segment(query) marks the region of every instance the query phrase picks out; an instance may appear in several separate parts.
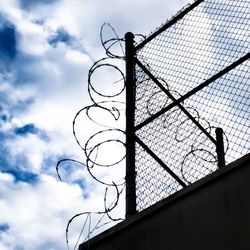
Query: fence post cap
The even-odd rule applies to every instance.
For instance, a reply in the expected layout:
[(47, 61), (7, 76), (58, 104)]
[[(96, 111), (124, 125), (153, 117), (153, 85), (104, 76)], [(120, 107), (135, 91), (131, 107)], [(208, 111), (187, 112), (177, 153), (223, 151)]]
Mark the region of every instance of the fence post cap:
[(133, 39), (134, 38), (134, 34), (132, 32), (128, 32), (125, 34), (125, 38), (128, 39)]

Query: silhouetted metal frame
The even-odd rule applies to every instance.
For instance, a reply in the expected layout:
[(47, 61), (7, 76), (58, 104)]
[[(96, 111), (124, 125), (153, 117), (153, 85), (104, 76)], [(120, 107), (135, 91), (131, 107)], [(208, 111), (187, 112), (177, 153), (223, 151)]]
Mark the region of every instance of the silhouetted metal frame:
[[(127, 155), (126, 160), (126, 217), (127, 217), (136, 213), (136, 185), (135, 181), (136, 177), (135, 166), (135, 141), (174, 178), (183, 188), (187, 185), (170, 169), (166, 165), (150, 148), (135, 135), (135, 132), (151, 122), (169, 110), (176, 106), (178, 106), (197, 127), (215, 144), (218, 163), (218, 167), (221, 168), (225, 166), (225, 158), (223, 134), (222, 128), (216, 128), (216, 138), (213, 137), (185, 108), (182, 104), (184, 101), (235, 68), (246, 61), (250, 58), (250, 53), (248, 53), (239, 59), (229, 65), (178, 99), (176, 99), (141, 62), (136, 56), (136, 53), (152, 40), (180, 20), (187, 14), (205, 0), (198, 0), (178, 14), (159, 29), (136, 46), (134, 46), (134, 35), (130, 32), (125, 35), (126, 59), (126, 137), (126, 151)], [(136, 87), (135, 78), (135, 65), (138, 65), (172, 101), (172, 103), (165, 107), (155, 114), (146, 119), (146, 120), (135, 126), (134, 122), (135, 120), (135, 85)]]
[[(213, 138), (199, 123), (185, 108), (181, 103), (188, 98), (204, 88), (227, 73), (250, 58), (250, 53), (248, 53), (242, 57), (231, 64), (210, 78), (205, 81), (201, 84), (189, 92), (178, 99), (175, 99), (173, 95), (167, 90), (149, 70), (136, 58), (135, 59), (136, 64), (151, 78), (154, 82), (173, 102), (166, 107), (161, 110), (144, 121), (135, 127), (135, 131), (139, 130), (144, 126), (148, 124), (172, 108), (178, 106), (196, 126), (215, 144), (216, 148), (217, 157), (218, 163), (218, 168), (221, 168), (225, 166), (225, 156), (224, 147), (223, 132), (222, 128), (217, 128), (215, 132), (216, 132), (216, 139)], [(161, 166), (163, 165), (159, 162), (158, 162)], [(149, 151), (146, 152), (150, 154)]]
[(134, 127), (135, 121), (135, 63), (134, 36), (131, 32), (127, 32), (125, 36), (125, 49), (126, 71), (126, 77), (125, 81), (126, 87), (126, 218), (136, 213), (136, 185), (135, 181), (136, 177), (135, 168), (135, 131)]
[[(218, 163), (218, 168), (221, 168), (225, 166), (225, 156), (224, 147), (223, 132), (222, 128), (217, 128), (215, 132), (216, 132), (216, 139), (212, 137), (210, 133), (204, 128), (199, 123), (185, 108), (181, 103), (193, 95), (218, 79), (249, 59), (250, 57), (250, 53), (248, 53), (243, 56), (220, 71), (193, 89), (179, 98), (180, 99), (175, 99), (174, 97), (142, 63), (135, 57), (135, 63), (147, 74), (149, 78), (153, 80), (158, 87), (172, 100), (172, 103), (167, 106), (163, 108), (155, 114), (146, 119), (146, 120), (135, 126), (135, 131), (137, 131), (157, 118), (169, 110), (176, 106), (178, 106), (197, 127), (215, 144), (216, 148), (217, 157)], [(155, 32), (148, 37), (135, 47), (135, 53), (141, 49), (148, 43), (160, 34), (165, 31), (170, 27), (180, 20), (187, 14), (205, 0), (198, 0), (178, 14), (168, 22)], [(151, 156), (153, 152), (145, 145), (141, 145)], [(166, 169), (162, 164), (162, 162), (157, 160), (158, 163)], [(136, 140), (140, 145), (141, 141)]]

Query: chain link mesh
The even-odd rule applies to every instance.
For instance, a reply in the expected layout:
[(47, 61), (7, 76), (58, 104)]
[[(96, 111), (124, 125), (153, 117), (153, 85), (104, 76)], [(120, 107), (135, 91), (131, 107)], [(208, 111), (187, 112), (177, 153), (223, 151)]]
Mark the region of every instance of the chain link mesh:
[[(249, 14), (250, 0), (204, 0), (175, 23), (146, 43), (136, 53), (138, 59), (157, 79), (176, 100), (195, 88), (239, 59), (249, 54), (250, 35), (249, 24)], [(215, 139), (215, 127), (223, 127), (226, 158), (227, 164), (248, 153), (250, 149), (249, 111), (250, 101), (249, 60), (246, 60), (239, 65), (217, 79), (204, 88), (189, 97), (179, 104)], [(216, 145), (195, 125), (177, 105), (173, 107), (136, 131), (136, 136), (172, 171), (187, 185), (200, 179), (217, 169)], [(183, 188), (156, 160), (137, 143), (136, 148), (136, 169), (137, 175), (136, 180), (137, 210), (140, 211)], [(136, 65), (136, 97), (135, 126), (139, 125), (147, 119), (173, 102), (151, 78), (145, 72), (142, 68)]]

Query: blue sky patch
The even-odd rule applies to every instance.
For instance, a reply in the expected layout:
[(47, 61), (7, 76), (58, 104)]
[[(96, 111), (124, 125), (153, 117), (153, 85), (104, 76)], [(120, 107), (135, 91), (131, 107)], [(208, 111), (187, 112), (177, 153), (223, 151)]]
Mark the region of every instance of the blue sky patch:
[(1, 129), (1, 125), (9, 121), (10, 120), (10, 116), (9, 116), (8, 112), (2, 109), (1, 104), (0, 105), (0, 127)]
[(4, 122), (6, 122), (8, 120), (8, 116), (5, 114), (0, 114), (0, 120)]
[(33, 184), (37, 182), (39, 178), (39, 176), (38, 175), (28, 171), (24, 171), (19, 169), (9, 169), (5, 171), (1, 171), (4, 173), (10, 174), (15, 177), (15, 182), (25, 182)]
[[(8, 167), (9, 165), (8, 161), (5, 159), (7, 159), (9, 154), (7, 149), (5, 148), (7, 147), (1, 146), (0, 159), (0, 169), (3, 167)], [(1, 144), (3, 144), (3, 142), (0, 138)]]
[(41, 140), (45, 141), (49, 141), (50, 139), (47, 133), (44, 131), (36, 127), (32, 122), (21, 127), (15, 128), (14, 131), (15, 135), (20, 136), (26, 136), (30, 134), (34, 134), (38, 136)]
[[(35, 176), (31, 177), (33, 176), (30, 173), (23, 170), (22, 169), (29, 167), (29, 163), (27, 158), (22, 154), (16, 155), (14, 159), (13, 158), (11, 154), (10, 148), (8, 148), (5, 144), (8, 139), (12, 139), (14, 138), (12, 133), (4, 133), (0, 131), (0, 140), (1, 144), (0, 157), (0, 171), (4, 173), (8, 173), (13, 175), (15, 177), (17, 181), (20, 180), (24, 180), (27, 178), (26, 177), (35, 180)], [(25, 176), (27, 172), (27, 176), (25, 177)]]
[(50, 37), (48, 39), (48, 43), (53, 46), (56, 46), (58, 42), (64, 43), (68, 45), (72, 44), (71, 43), (74, 39), (74, 37), (69, 34), (63, 27), (59, 27), (61, 28), (57, 29), (56, 33)]
[(6, 231), (10, 228), (8, 224), (0, 224), (0, 233), (3, 232), (5, 232)]
[(80, 189), (85, 189), (86, 185), (84, 179), (82, 180), (79, 179), (73, 182), (74, 183), (80, 186), (82, 188)]
[(0, 170), (4, 167), (9, 167), (9, 163), (8, 163), (7, 159), (10, 158), (10, 155), (8, 150), (6, 146), (5, 147), (5, 142), (7, 138), (8, 140), (9, 135), (0, 131), (0, 141), (1, 145), (0, 156)]
[(3, 26), (0, 29), (0, 57), (3, 57), (9, 59), (13, 59), (16, 57), (17, 51), (17, 38), (16, 29), (14, 25), (9, 22), (5, 22)]
[(28, 124), (22, 127), (16, 128), (14, 131), (16, 135), (19, 135), (24, 136), (30, 134), (37, 134), (39, 130), (36, 128), (34, 124), (30, 123), (31, 124)]
[(35, 7), (39, 5), (47, 4), (51, 4), (57, 1), (58, 0), (20, 0), (20, 6), (24, 9), (32, 9), (30, 8)]
[(83, 197), (84, 199), (88, 199), (89, 198), (89, 194), (86, 186), (86, 182), (84, 178), (83, 179), (79, 179), (74, 181), (73, 183), (79, 185), (81, 189), (82, 189), (84, 194)]

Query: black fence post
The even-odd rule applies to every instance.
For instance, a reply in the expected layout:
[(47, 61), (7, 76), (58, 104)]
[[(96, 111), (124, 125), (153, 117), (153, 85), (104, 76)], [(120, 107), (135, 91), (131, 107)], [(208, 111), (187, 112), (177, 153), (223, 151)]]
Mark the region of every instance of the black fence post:
[(216, 148), (218, 163), (218, 167), (221, 168), (225, 167), (225, 156), (224, 147), (223, 132), (222, 128), (216, 128), (215, 133), (216, 131)]
[(136, 213), (136, 191), (135, 180), (136, 176), (135, 169), (135, 131), (134, 127), (135, 111), (135, 68), (134, 55), (135, 57), (134, 48), (134, 36), (131, 32), (127, 32), (125, 36), (125, 48), (126, 70), (126, 129), (126, 218)]

